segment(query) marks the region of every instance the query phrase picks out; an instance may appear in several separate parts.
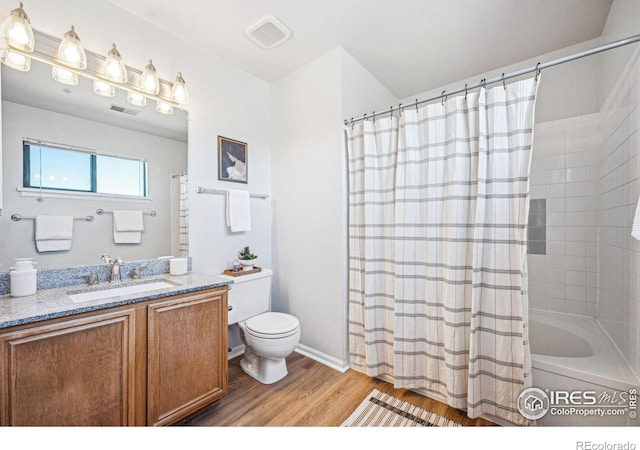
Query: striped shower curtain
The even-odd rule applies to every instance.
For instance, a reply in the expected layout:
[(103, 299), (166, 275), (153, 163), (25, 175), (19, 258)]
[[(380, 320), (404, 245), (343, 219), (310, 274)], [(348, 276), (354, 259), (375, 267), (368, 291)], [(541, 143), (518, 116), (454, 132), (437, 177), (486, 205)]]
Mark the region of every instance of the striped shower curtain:
[(183, 173), (178, 176), (179, 182), (179, 219), (178, 224), (179, 242), (179, 249), (180, 256), (188, 256), (189, 252), (189, 225), (188, 221), (189, 217), (188, 208), (188, 173)]
[(529, 177), (537, 79), (530, 79), (453, 98), (418, 109), (408, 107), (399, 118), (389, 117), (347, 126), (349, 173), (349, 336), (352, 367), (369, 375), (392, 377), (396, 387), (424, 390), (446, 400), (451, 406), (466, 410), (469, 418), (487, 414), (520, 424), (527, 423), (515, 406), (521, 390), (531, 385), (529, 349), (527, 339), (526, 231), (529, 202)]

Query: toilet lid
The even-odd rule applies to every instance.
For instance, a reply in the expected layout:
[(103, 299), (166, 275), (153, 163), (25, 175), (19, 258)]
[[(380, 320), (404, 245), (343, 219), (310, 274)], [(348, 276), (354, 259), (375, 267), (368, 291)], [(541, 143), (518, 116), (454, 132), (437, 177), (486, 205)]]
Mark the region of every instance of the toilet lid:
[(245, 326), (247, 329), (253, 332), (265, 335), (277, 335), (287, 333), (292, 331), (299, 327), (299, 322), (297, 318), (288, 314), (273, 312), (267, 312), (251, 318), (246, 321)]

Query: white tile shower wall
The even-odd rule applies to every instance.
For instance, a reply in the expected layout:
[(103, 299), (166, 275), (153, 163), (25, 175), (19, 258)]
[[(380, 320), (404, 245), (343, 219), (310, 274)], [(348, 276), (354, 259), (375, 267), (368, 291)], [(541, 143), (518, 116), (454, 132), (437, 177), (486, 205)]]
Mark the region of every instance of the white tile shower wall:
[(640, 103), (638, 86), (640, 78), (639, 58), (640, 50), (636, 50), (602, 107), (602, 128), (598, 153), (599, 199), (598, 205), (599, 295), (596, 317), (616, 344), (636, 375), (640, 374), (639, 343), (640, 337), (638, 323), (640, 319), (640, 242), (632, 238), (630, 234), (634, 215), (640, 192), (640, 152), (638, 134), (640, 126), (640, 115), (637, 108)]
[(599, 113), (550, 122), (536, 124), (531, 176), (531, 199), (547, 198), (547, 255), (529, 255), (530, 306), (533, 308), (595, 317), (610, 336), (636, 375), (640, 374), (640, 242), (631, 237), (630, 232), (640, 193), (640, 144), (638, 133), (640, 126), (640, 76), (639, 49), (634, 54)]
[(530, 304), (532, 308), (594, 317), (596, 313), (597, 292), (595, 283), (597, 279), (596, 242), (597, 174), (595, 154), (600, 123), (598, 113), (550, 122), (536, 124), (531, 174), (531, 199), (546, 199), (547, 222), (546, 223), (546, 255), (529, 255), (530, 282)]

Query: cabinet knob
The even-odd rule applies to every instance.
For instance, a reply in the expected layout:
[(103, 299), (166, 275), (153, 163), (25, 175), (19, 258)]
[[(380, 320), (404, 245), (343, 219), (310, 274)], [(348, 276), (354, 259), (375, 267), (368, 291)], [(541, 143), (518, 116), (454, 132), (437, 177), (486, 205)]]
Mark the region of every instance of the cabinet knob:
[(228, 311), (231, 311), (233, 309), (233, 305), (228, 305)]

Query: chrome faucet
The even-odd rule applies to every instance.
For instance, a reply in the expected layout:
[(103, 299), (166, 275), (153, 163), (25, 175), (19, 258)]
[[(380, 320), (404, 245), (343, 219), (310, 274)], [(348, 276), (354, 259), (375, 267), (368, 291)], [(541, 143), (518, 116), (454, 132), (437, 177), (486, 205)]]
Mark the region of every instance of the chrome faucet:
[(110, 283), (118, 283), (122, 281), (121, 274), (121, 266), (125, 263), (121, 257), (114, 258), (116, 259), (112, 261), (110, 255), (104, 254), (101, 258), (103, 262), (109, 264), (113, 262), (111, 270)]

